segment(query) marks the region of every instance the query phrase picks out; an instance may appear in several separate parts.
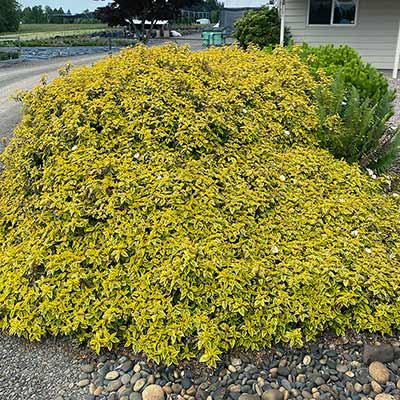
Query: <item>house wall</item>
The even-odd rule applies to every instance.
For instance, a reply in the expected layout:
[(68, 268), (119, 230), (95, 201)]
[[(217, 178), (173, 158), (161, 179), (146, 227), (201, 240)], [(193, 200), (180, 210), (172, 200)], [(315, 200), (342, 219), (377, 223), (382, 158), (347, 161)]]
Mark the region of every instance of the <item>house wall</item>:
[(311, 26), (307, 25), (308, 0), (286, 0), (286, 24), (289, 28), (295, 42), (298, 43), (306, 42), (315, 46), (329, 44), (331, 43), (337, 45), (346, 44), (354, 48), (359, 52), (366, 62), (370, 63), (376, 67), (382, 69), (392, 69), (394, 65), (396, 47), (400, 17), (400, 0), (359, 0), (358, 18), (355, 26)]

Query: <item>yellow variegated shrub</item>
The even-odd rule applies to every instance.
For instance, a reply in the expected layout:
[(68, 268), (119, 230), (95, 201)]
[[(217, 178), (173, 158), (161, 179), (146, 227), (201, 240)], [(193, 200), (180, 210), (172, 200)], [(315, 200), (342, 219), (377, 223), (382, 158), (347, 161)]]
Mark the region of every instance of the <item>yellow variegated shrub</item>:
[(157, 48), (137, 47), (88, 67), (62, 72), (62, 76), (49, 85), (44, 83), (23, 97), (25, 115), (2, 159), (5, 166), (0, 182), (0, 328), (36, 340), (47, 333), (70, 335), (89, 342), (96, 351), (120, 342), (145, 353), (152, 359), (170, 362), (196, 355), (212, 365), (223, 352), (237, 345), (252, 350), (279, 340), (298, 344), (303, 338), (310, 339), (330, 327), (340, 333), (347, 329), (387, 332), (400, 327), (400, 206), (398, 197), (382, 193), (382, 182), (372, 180), (358, 168), (334, 159), (329, 153), (316, 147), (315, 131), (319, 119), (312, 100), (317, 84), (297, 56), (280, 49), (269, 55), (254, 49), (245, 52), (236, 48), (216, 49), (194, 54), (185, 48), (168, 46)]

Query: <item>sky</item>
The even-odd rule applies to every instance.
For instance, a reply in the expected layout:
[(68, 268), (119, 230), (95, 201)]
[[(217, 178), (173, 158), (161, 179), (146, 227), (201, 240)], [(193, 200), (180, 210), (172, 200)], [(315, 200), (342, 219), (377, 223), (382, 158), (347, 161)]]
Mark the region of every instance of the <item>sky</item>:
[(57, 8), (62, 7), (66, 12), (69, 8), (72, 13), (77, 13), (81, 12), (86, 9), (93, 10), (100, 6), (105, 5), (109, 2), (107, 0), (103, 1), (87, 0), (19, 0), (18, 2), (24, 7), (39, 5), (45, 6), (49, 6), (53, 8)]

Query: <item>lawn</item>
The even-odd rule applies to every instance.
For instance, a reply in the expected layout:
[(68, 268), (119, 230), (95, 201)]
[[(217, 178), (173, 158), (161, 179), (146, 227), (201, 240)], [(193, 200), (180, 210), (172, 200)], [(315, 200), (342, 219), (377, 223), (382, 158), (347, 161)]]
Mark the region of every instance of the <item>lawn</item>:
[(20, 28), (19, 32), (15, 32), (3, 33), (0, 34), (1, 37), (19, 36), (24, 39), (48, 38), (50, 37), (68, 35), (78, 35), (86, 33), (90, 33), (98, 31), (102, 31), (106, 29), (110, 29), (106, 24), (102, 24), (97, 24), (22, 24)]

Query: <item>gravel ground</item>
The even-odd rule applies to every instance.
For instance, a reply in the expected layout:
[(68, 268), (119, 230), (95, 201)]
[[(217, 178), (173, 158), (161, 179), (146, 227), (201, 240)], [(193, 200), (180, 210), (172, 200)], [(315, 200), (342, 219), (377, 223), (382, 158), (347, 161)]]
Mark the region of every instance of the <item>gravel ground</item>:
[(85, 391), (77, 385), (79, 378), (80, 370), (79, 365), (90, 356), (90, 352), (81, 348), (70, 341), (63, 339), (48, 339), (38, 343), (30, 343), (21, 338), (0, 334), (0, 400), (74, 400), (83, 399)]

